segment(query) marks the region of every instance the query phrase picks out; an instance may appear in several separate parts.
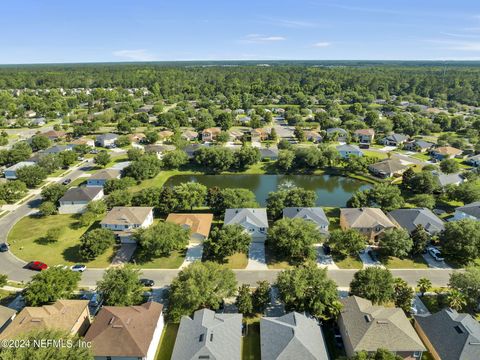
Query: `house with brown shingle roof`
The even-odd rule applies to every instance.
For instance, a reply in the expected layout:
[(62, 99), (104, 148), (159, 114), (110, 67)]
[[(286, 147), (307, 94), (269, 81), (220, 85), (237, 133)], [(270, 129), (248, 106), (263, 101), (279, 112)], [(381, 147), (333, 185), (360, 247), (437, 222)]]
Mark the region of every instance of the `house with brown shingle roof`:
[(134, 231), (141, 228), (146, 228), (153, 224), (153, 207), (114, 207), (109, 211), (100, 224), (102, 228), (106, 228), (112, 230), (119, 238), (122, 243), (135, 243), (133, 236)]
[(380, 208), (342, 208), (340, 211), (340, 225), (343, 230), (350, 229), (354, 229), (367, 236), (370, 240), (374, 240), (386, 230), (388, 229), (397, 227), (385, 214)]
[(365, 144), (369, 144), (374, 141), (375, 132), (373, 129), (359, 129), (354, 132), (354, 138), (360, 143)]
[(376, 163), (372, 164), (368, 166), (369, 171), (374, 175), (381, 178), (386, 178), (391, 177), (397, 175), (401, 175), (409, 166), (404, 164), (399, 160), (395, 158), (391, 158), (389, 159), (385, 159)]
[(66, 137), (66, 132), (62, 131), (51, 130), (40, 134), (47, 137), (51, 140), (54, 141), (59, 140)]
[(216, 138), (221, 132), (222, 131), (220, 127), (213, 127), (211, 128), (207, 128), (202, 131), (202, 141), (206, 142), (210, 142), (215, 140)]
[(85, 341), (90, 342), (95, 360), (116, 359), (154, 360), (161, 336), (164, 325), (163, 312), (163, 305), (156, 302), (148, 302), (138, 306), (105, 306), (100, 310), (85, 336)]
[(170, 213), (166, 219), (167, 223), (168, 222), (174, 223), (183, 227), (190, 230), (190, 237), (192, 242), (197, 243), (202, 242), (208, 237), (213, 219), (213, 214), (199, 214)]
[(9, 325), (11, 321), (15, 318), (16, 314), (16, 311), (10, 308), (0, 305), (0, 333), (2, 332), (5, 327)]
[(404, 312), (398, 308), (388, 308), (381, 306), (372, 304), (370, 300), (355, 296), (351, 296), (341, 300), (343, 308), (339, 316), (338, 323), (344, 344), (347, 356), (352, 357), (357, 352), (365, 351), (371, 353), (376, 352), (378, 348), (383, 348), (392, 352), (404, 359), (412, 360), (415, 359), (421, 359), (423, 353), (426, 349)]
[(443, 147), (438, 147), (432, 150), (431, 152), (432, 156), (438, 160), (449, 159), (453, 158), (462, 154), (463, 151), (459, 149), (449, 146), (441, 146)]
[(103, 187), (108, 180), (119, 179), (121, 175), (121, 171), (117, 169), (110, 168), (108, 169), (104, 169), (99, 171), (95, 173), (87, 179), (87, 187)]
[(264, 128), (257, 128), (251, 130), (251, 140), (259, 142), (267, 140), (270, 134), (268, 130)]
[(166, 140), (171, 138), (174, 134), (174, 132), (169, 130), (163, 130), (158, 133), (160, 141), (161, 140)]
[(22, 309), (8, 326), (3, 331), (0, 335), (0, 339), (11, 339), (23, 334), (36, 330), (53, 329), (62, 330), (74, 335), (79, 335), (83, 336), (90, 325), (90, 315), (88, 305), (88, 300), (59, 300), (51, 305), (46, 305), (39, 307), (26, 307)]
[(186, 130), (181, 134), (181, 138), (186, 139), (184, 140), (192, 141), (198, 138), (198, 132), (190, 130)]

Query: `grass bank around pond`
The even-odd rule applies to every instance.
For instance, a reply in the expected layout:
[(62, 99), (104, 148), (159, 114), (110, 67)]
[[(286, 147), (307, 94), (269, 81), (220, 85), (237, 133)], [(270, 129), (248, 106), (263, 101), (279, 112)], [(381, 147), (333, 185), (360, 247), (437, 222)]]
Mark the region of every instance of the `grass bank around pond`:
[[(77, 215), (53, 215), (45, 217), (29, 216), (23, 218), (13, 227), (8, 236), (8, 243), (13, 254), (23, 260), (28, 262), (36, 260), (44, 262), (51, 267), (59, 264), (70, 265), (77, 263), (82, 263), (94, 268), (104, 268), (109, 266), (114, 255), (115, 251), (115, 247), (113, 247), (93, 261), (85, 262), (79, 254), (80, 244), (80, 237), (88, 230), (98, 226), (98, 222), (89, 227), (79, 227), (77, 224)], [(48, 230), (53, 228), (62, 228), (63, 230), (58, 241), (54, 242), (46, 242), (45, 237)]]
[(173, 323), (166, 323), (161, 336), (160, 344), (158, 348), (155, 360), (170, 360), (172, 355), (175, 342), (179, 326), (179, 324)]

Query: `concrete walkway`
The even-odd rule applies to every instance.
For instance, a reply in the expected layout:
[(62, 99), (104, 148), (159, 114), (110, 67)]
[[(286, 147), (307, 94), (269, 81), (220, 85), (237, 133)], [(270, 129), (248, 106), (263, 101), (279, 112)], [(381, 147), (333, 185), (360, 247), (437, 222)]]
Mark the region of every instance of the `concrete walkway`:
[(326, 268), (329, 270), (338, 270), (339, 268), (334, 262), (332, 256), (330, 255), (325, 255), (323, 248), (321, 244), (317, 244), (313, 246), (315, 246), (317, 253), (317, 266), (322, 268)]
[(248, 263), (246, 269), (249, 270), (267, 270), (268, 268), (266, 262), (265, 247), (265, 243), (260, 243), (252, 242), (249, 249), (248, 259)]
[(111, 266), (112, 267), (122, 266), (130, 261), (137, 247), (137, 243), (132, 243), (130, 244), (121, 244), (121, 246), (117, 251), (112, 261)]
[(203, 253), (203, 244), (189, 244), (188, 248), (187, 249), (186, 256), (184, 261), (180, 267), (180, 269), (182, 269), (186, 267), (195, 261), (201, 261)]
[(379, 261), (375, 261), (369, 256), (368, 251), (370, 250), (374, 250), (369, 246), (368, 246), (364, 249), (366, 250), (362, 253), (359, 253), (359, 256), (363, 264), (363, 268), (374, 266), (379, 266), (377, 267), (385, 268)]

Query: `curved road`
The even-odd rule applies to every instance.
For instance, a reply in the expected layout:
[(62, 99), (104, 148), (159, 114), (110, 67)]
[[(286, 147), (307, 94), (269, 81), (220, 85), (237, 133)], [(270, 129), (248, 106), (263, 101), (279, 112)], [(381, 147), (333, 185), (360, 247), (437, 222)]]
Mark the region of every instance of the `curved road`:
[[(454, 270), (436, 269), (407, 269), (403, 270), (392, 270), (394, 277), (401, 277), (411, 285), (414, 286), (419, 278), (425, 277), (431, 280), (434, 287), (447, 286), (450, 274)], [(9, 252), (0, 253), (0, 274), (6, 274), (8, 278), (14, 281), (25, 282), (29, 281), (36, 272), (29, 270), (25, 268), (26, 263), (18, 259)], [(40, 196), (37, 195), (16, 209), (0, 219), (0, 242), (6, 242), (8, 234), (17, 221), (29, 214), (37, 208), (40, 202)], [(260, 280), (267, 280), (271, 282), (275, 281), (277, 275), (280, 270), (234, 270), (239, 283), (245, 283), (253, 285)], [(179, 270), (157, 269), (159, 270), (143, 270), (143, 276), (154, 280), (157, 286), (164, 286), (170, 284), (173, 278), (178, 274)], [(343, 288), (348, 287), (356, 270), (344, 270), (329, 270), (328, 275), (336, 282), (338, 286)], [(97, 281), (101, 279), (104, 271), (103, 269), (87, 269), (82, 275), (81, 286), (85, 286), (91, 287), (95, 286)], [(59, 181), (68, 178), (74, 180), (82, 175), (85, 171), (90, 169), (87, 165), (76, 169)]]

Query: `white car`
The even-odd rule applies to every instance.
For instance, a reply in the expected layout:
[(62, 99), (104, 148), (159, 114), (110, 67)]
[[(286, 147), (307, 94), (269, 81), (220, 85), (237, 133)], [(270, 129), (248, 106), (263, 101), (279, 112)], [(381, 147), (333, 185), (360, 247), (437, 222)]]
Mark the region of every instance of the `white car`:
[(80, 264), (76, 264), (72, 266), (69, 268), (73, 271), (78, 272), (84, 272), (86, 269), (87, 268), (86, 265)]
[(428, 252), (436, 261), (440, 261), (438, 262), (444, 261), (444, 259), (441, 253), (438, 249), (434, 247), (430, 247), (428, 250)]

